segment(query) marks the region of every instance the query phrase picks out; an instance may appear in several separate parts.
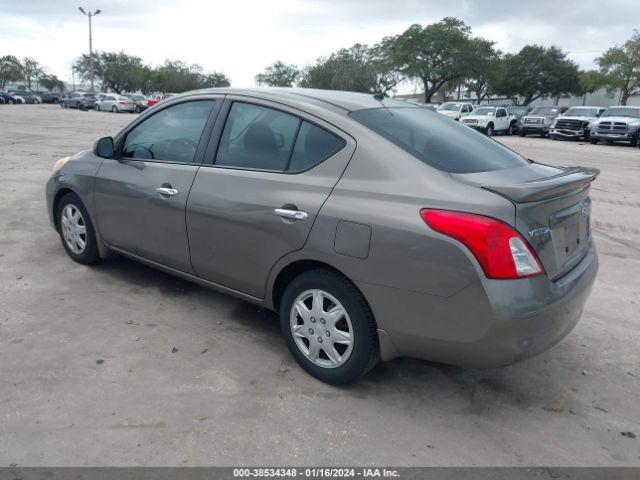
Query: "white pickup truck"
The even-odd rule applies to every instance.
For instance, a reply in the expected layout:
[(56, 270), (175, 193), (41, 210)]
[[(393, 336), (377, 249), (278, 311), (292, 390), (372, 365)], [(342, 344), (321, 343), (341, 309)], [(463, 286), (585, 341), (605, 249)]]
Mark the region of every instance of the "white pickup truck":
[(505, 133), (511, 135), (518, 120), (516, 116), (509, 113), (505, 107), (499, 107), (486, 105), (475, 108), (473, 113), (462, 119), (462, 124), (483, 132), (490, 137), (497, 132)]

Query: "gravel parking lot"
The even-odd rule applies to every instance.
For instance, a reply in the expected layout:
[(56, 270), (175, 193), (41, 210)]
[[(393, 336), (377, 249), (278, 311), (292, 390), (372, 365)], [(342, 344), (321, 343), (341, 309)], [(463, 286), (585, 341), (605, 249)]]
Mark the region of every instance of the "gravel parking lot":
[(0, 106), (0, 422), (0, 466), (151, 465), (640, 465), (640, 427), (640, 333), (638, 311), (640, 304), (640, 150), (623, 146), (593, 145), (529, 137), (495, 137), (531, 159), (550, 164), (595, 166), (603, 172), (593, 187), (593, 229), (600, 255), (600, 274), (580, 324), (562, 343), (541, 356), (511, 367), (491, 370), (471, 370), (403, 358), (380, 366), (355, 386), (337, 389), (314, 380), (296, 365), (280, 338), (275, 315), (122, 258), (89, 268), (69, 260), (47, 218), (43, 188), (55, 159), (89, 147), (97, 137), (114, 133), (134, 115), (64, 110), (55, 106)]

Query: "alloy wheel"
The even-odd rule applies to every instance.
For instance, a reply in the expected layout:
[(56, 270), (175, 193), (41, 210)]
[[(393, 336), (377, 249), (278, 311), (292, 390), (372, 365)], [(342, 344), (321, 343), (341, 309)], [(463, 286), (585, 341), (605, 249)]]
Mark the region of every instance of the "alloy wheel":
[(325, 368), (335, 368), (344, 364), (352, 353), (354, 341), (354, 330), (348, 313), (344, 306), (333, 296), (323, 290), (313, 289), (302, 292), (294, 301), (290, 313), (290, 329), (297, 347), (307, 359), (316, 365)]
[(87, 241), (87, 227), (83, 216), (78, 207), (70, 203), (63, 208), (61, 216), (61, 227), (64, 239), (67, 246), (74, 254), (78, 255), (82, 254), (86, 247)]

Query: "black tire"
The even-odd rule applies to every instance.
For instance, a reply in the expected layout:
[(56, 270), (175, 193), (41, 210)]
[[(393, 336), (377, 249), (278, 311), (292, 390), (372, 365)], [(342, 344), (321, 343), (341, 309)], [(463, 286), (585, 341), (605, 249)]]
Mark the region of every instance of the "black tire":
[[(56, 213), (56, 223), (61, 241), (64, 248), (68, 255), (76, 262), (87, 265), (98, 262), (100, 259), (94, 228), (92, 222), (86, 209), (79, 197), (73, 193), (68, 193), (63, 196), (58, 205)], [(83, 251), (79, 253), (72, 251), (64, 238), (62, 220), (62, 215), (65, 207), (69, 205), (75, 206), (80, 211), (86, 231), (85, 240), (86, 243)]]
[(589, 139), (590, 144), (595, 145), (598, 143), (598, 139), (592, 138)]
[(59, 103), (59, 99), (55, 97), (54, 97), (52, 101), (53, 104), (57, 104)]
[(135, 108), (135, 113), (139, 113), (138, 114), (142, 112), (142, 110), (140, 106), (138, 104)]
[(547, 137), (548, 134), (543, 132), (544, 133), (540, 133), (540, 137), (543, 138)]
[(39, 104), (40, 102), (39, 100), (35, 99), (34, 98), (33, 104)]
[(526, 134), (521, 128), (519, 131), (519, 136), (521, 137), (525, 137), (526, 135)]
[(506, 132), (506, 135), (510, 136), (514, 134), (514, 123), (511, 123), (508, 128)]
[(119, 109), (114, 105), (111, 110), (114, 113), (119, 113)]
[(94, 109), (96, 111), (100, 111), (100, 108), (98, 104), (95, 104)]
[(490, 137), (494, 134), (494, 128), (492, 123), (489, 123), (486, 128), (485, 130), (485, 134)]
[(633, 147), (637, 147), (639, 142), (638, 139), (639, 138), (633, 138), (630, 142), (630, 146)]
[[(376, 324), (372, 313), (364, 297), (351, 281), (338, 273), (330, 270), (322, 269), (315, 269), (302, 273), (289, 284), (284, 292), (280, 306), (280, 320), (282, 332), (290, 352), (303, 369), (313, 376), (324, 382), (335, 385), (352, 383), (372, 369), (379, 362), (380, 356)], [(319, 289), (333, 296), (346, 310), (351, 321), (353, 344), (352, 350), (347, 360), (342, 365), (332, 368), (317, 365), (307, 358), (295, 341), (290, 325), (290, 315), (294, 301), (301, 293), (313, 289)]]

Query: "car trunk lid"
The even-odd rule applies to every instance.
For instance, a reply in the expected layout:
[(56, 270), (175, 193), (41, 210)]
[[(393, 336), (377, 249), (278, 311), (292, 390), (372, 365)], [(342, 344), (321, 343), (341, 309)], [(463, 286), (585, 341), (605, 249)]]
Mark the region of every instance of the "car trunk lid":
[(454, 175), (467, 183), (471, 183), (508, 199), (515, 205), (515, 226), (519, 233), (527, 240), (538, 256), (548, 276), (553, 280), (558, 278), (575, 266), (585, 255), (591, 239), (590, 222), (591, 201), (589, 197), (590, 183), (600, 174), (597, 169), (578, 167), (555, 167), (533, 163), (527, 166), (497, 171)]

